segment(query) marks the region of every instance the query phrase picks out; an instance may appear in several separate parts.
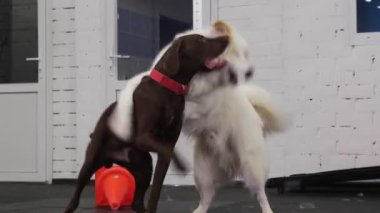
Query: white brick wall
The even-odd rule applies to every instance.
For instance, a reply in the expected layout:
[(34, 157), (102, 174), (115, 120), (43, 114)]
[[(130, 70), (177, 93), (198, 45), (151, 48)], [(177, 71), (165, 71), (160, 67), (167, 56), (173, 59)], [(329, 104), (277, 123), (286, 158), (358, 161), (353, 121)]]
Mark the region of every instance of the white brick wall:
[(105, 105), (106, 95), (105, 62), (106, 58), (105, 53), (105, 33), (105, 1), (101, 0), (53, 0), (51, 11), (52, 13), (52, 48), (53, 97), (53, 178), (76, 178), (84, 156), (84, 151), (89, 140), (89, 135)]
[[(214, 0), (218, 18), (227, 20), (238, 28), (248, 40), (252, 53), (252, 60), (256, 66), (255, 82), (271, 91), (283, 106), (293, 116), (293, 127), (284, 134), (272, 138), (267, 142), (272, 161), (271, 176), (275, 177), (293, 174), (380, 165), (380, 97), (380, 45), (362, 46), (354, 46), (350, 45), (348, 4), (348, 0)], [(105, 31), (104, 2), (100, 0), (53, 0), (52, 16), (53, 74), (53, 178), (74, 178), (87, 141), (88, 135), (106, 102), (105, 55)]]
[(76, 56), (78, 63), (78, 71), (76, 76), (77, 88), (77, 102), (76, 109), (77, 115), (76, 120), (77, 124), (76, 128), (77, 136), (77, 146), (76, 169), (80, 169), (84, 160), (85, 150), (90, 139), (89, 136), (93, 130), (98, 119), (106, 107), (107, 83), (106, 73), (107, 73), (106, 63), (109, 62), (108, 53), (106, 50), (106, 18), (105, 10), (107, 3), (103, 0), (76, 0), (76, 7), (77, 11), (76, 16), (76, 27), (77, 31), (75, 40), (77, 49)]
[(76, 62), (75, 49), (75, 36), (76, 32), (75, 21), (75, 0), (52, 0), (51, 14), (52, 20), (48, 20), (52, 22), (52, 61), (53, 101), (53, 129), (53, 178), (71, 178), (76, 177), (76, 150), (77, 146), (76, 133), (76, 78), (78, 67)]
[(218, 18), (227, 20), (236, 26), (249, 41), (251, 48), (253, 61), (256, 66), (255, 83), (263, 86), (272, 92), (293, 117), (293, 127), (286, 133), (271, 139), (268, 143), (268, 148), (272, 161), (271, 176), (275, 177), (299, 173), (307, 173), (340, 169), (380, 165), (380, 136), (379, 132), (380, 122), (380, 44), (368, 46), (352, 46), (350, 42), (349, 25), (350, 17), (347, 0), (254, 0), (250, 1), (242, 0), (237, 1), (217, 0)]

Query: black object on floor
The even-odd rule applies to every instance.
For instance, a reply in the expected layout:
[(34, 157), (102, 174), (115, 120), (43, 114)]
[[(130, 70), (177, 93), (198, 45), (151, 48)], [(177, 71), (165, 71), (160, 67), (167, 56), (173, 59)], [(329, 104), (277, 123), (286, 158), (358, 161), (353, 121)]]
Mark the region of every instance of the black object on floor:
[[(335, 212), (354, 213), (372, 213), (379, 212), (380, 206), (380, 184), (340, 184), (338, 185), (330, 185), (309, 187), (304, 191), (295, 191), (287, 193), (283, 195), (277, 193), (276, 189), (267, 189), (270, 203), (275, 213), (331, 213)], [(61, 213), (66, 205), (74, 189), (74, 183), (56, 183), (51, 185), (43, 184), (21, 183), (0, 183), (0, 213)], [(208, 213), (260, 213), (261, 211), (256, 200), (251, 198), (247, 190), (238, 185), (226, 187), (220, 190), (215, 198)], [(163, 189), (158, 211), (160, 213), (190, 213), (198, 206), (198, 195), (196, 189), (191, 186), (183, 186), (179, 187), (165, 186)], [(92, 183), (85, 190), (82, 197), (80, 206), (76, 212), (81, 213), (107, 213), (112, 211), (107, 208), (94, 208), (94, 188)], [(130, 213), (131, 211), (127, 209), (120, 209), (119, 213)]]
[(340, 183), (350, 181), (358, 181), (367, 180), (380, 179), (380, 166), (376, 166), (374, 167), (367, 167), (350, 169), (342, 170), (336, 170), (317, 173), (305, 174), (299, 174), (288, 176), (290, 177), (274, 178), (270, 179), (267, 184), (268, 187), (276, 187), (281, 194), (289, 190), (296, 189), (303, 189), (308, 186), (323, 185), (329, 184)]

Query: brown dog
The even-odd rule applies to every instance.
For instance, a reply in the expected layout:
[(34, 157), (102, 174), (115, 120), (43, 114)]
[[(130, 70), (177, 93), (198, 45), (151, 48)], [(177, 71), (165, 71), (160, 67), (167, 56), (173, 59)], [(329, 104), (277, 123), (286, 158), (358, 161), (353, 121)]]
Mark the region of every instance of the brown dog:
[[(133, 92), (133, 125), (132, 135), (129, 141), (122, 140), (112, 133), (108, 125), (108, 120), (115, 108), (116, 103), (111, 104), (102, 114), (91, 137), (91, 141), (87, 148), (85, 160), (78, 177), (75, 193), (65, 211), (66, 213), (73, 212), (78, 206), (81, 192), (95, 171), (102, 166), (110, 167), (114, 163), (124, 166), (134, 175), (136, 182), (135, 198), (131, 207), (139, 213), (144, 212), (144, 196), (150, 182), (152, 174), (152, 159), (149, 152), (157, 152), (158, 158), (152, 188), (146, 212), (152, 213), (156, 212), (158, 201), (165, 176), (172, 158), (179, 168), (183, 167), (177, 156), (172, 153), (178, 139), (182, 125), (182, 116), (185, 102), (184, 93), (175, 93), (166, 85), (161, 84), (158, 78), (145, 76)], [(220, 67), (209, 66), (210, 59), (214, 59), (224, 51), (228, 44), (228, 37), (224, 36), (211, 39), (198, 35), (193, 34), (177, 38), (158, 61), (154, 69), (156, 73), (172, 80), (181, 85), (187, 85), (195, 74), (200, 71), (209, 71)]]

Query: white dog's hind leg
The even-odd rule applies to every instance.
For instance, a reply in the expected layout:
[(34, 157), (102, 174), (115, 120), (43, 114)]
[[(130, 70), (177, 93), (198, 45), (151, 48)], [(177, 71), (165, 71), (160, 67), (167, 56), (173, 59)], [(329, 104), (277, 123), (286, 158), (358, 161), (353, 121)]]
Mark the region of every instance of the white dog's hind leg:
[(215, 188), (212, 184), (212, 183), (208, 185), (207, 184), (205, 185), (201, 183), (202, 184), (197, 184), (197, 188), (200, 195), (200, 201), (198, 206), (197, 209), (194, 210), (193, 213), (206, 213), (211, 203), (215, 193)]
[(266, 173), (265, 162), (263, 162), (262, 158), (261, 158), (256, 155), (256, 156), (251, 158), (248, 162), (244, 164), (243, 173), (244, 180), (247, 187), (250, 191), (252, 196), (256, 196), (263, 213), (273, 213), (273, 212), (268, 201), (265, 191), (265, 185), (267, 177)]
[(273, 213), (273, 212), (268, 201), (265, 190), (265, 185), (264, 187), (260, 187), (256, 193), (257, 199), (261, 208), (263, 213)]
[(216, 183), (213, 172), (212, 173), (213, 169), (210, 160), (196, 148), (195, 150), (194, 167), (194, 175), (196, 186), (197, 189), (200, 196), (200, 200), (199, 205), (197, 209), (192, 212), (194, 213), (206, 213), (211, 203), (215, 193)]
[(262, 210), (262, 213), (273, 213), (273, 212), (268, 201), (265, 190), (265, 184), (263, 185), (257, 186), (256, 184), (250, 185), (249, 181), (246, 181), (246, 183), (252, 195), (252, 196), (256, 196), (257, 199)]

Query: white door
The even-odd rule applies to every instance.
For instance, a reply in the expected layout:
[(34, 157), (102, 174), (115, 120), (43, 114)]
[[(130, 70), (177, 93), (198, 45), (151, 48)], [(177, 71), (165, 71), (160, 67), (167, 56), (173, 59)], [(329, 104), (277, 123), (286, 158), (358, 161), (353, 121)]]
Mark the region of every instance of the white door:
[(46, 126), (45, 98), (46, 94), (45, 81), (45, 25), (45, 4), (44, 0), (1, 0), (0, 3), (0, 181), (46, 181), (46, 140), (45, 136)]
[[(127, 79), (139, 72), (146, 71), (150, 66), (157, 52), (173, 38), (176, 33), (193, 28), (193, 26), (200, 26), (197, 22), (201, 21), (201, 18), (194, 19), (193, 13), (201, 15), (200, 11), (195, 12), (195, 8), (199, 8), (196, 3), (201, 4), (201, 1), (185, 0), (147, 0), (143, 1), (139, 0), (113, 0), (108, 2), (107, 9), (108, 24), (107, 35), (107, 42), (109, 62), (109, 72), (107, 76), (107, 89), (108, 93), (107, 98), (108, 103), (114, 102), (117, 98), (119, 93), (124, 87)], [(182, 174), (178, 181), (176, 171), (171, 170), (166, 178), (166, 183), (175, 184), (192, 182), (192, 175), (184, 178)], [(187, 161), (191, 163), (192, 157), (192, 145), (181, 139), (177, 146), (181, 153), (187, 157)]]
[(193, 28), (193, 0), (147, 0), (143, 1), (137, 0), (111, 0), (108, 4), (108, 25), (109, 29), (107, 30), (109, 58), (108, 93), (108, 101), (112, 102), (116, 99), (118, 92), (125, 86), (125, 81), (137, 73), (147, 70), (150, 66), (153, 59), (158, 51), (171, 40), (176, 33)]

